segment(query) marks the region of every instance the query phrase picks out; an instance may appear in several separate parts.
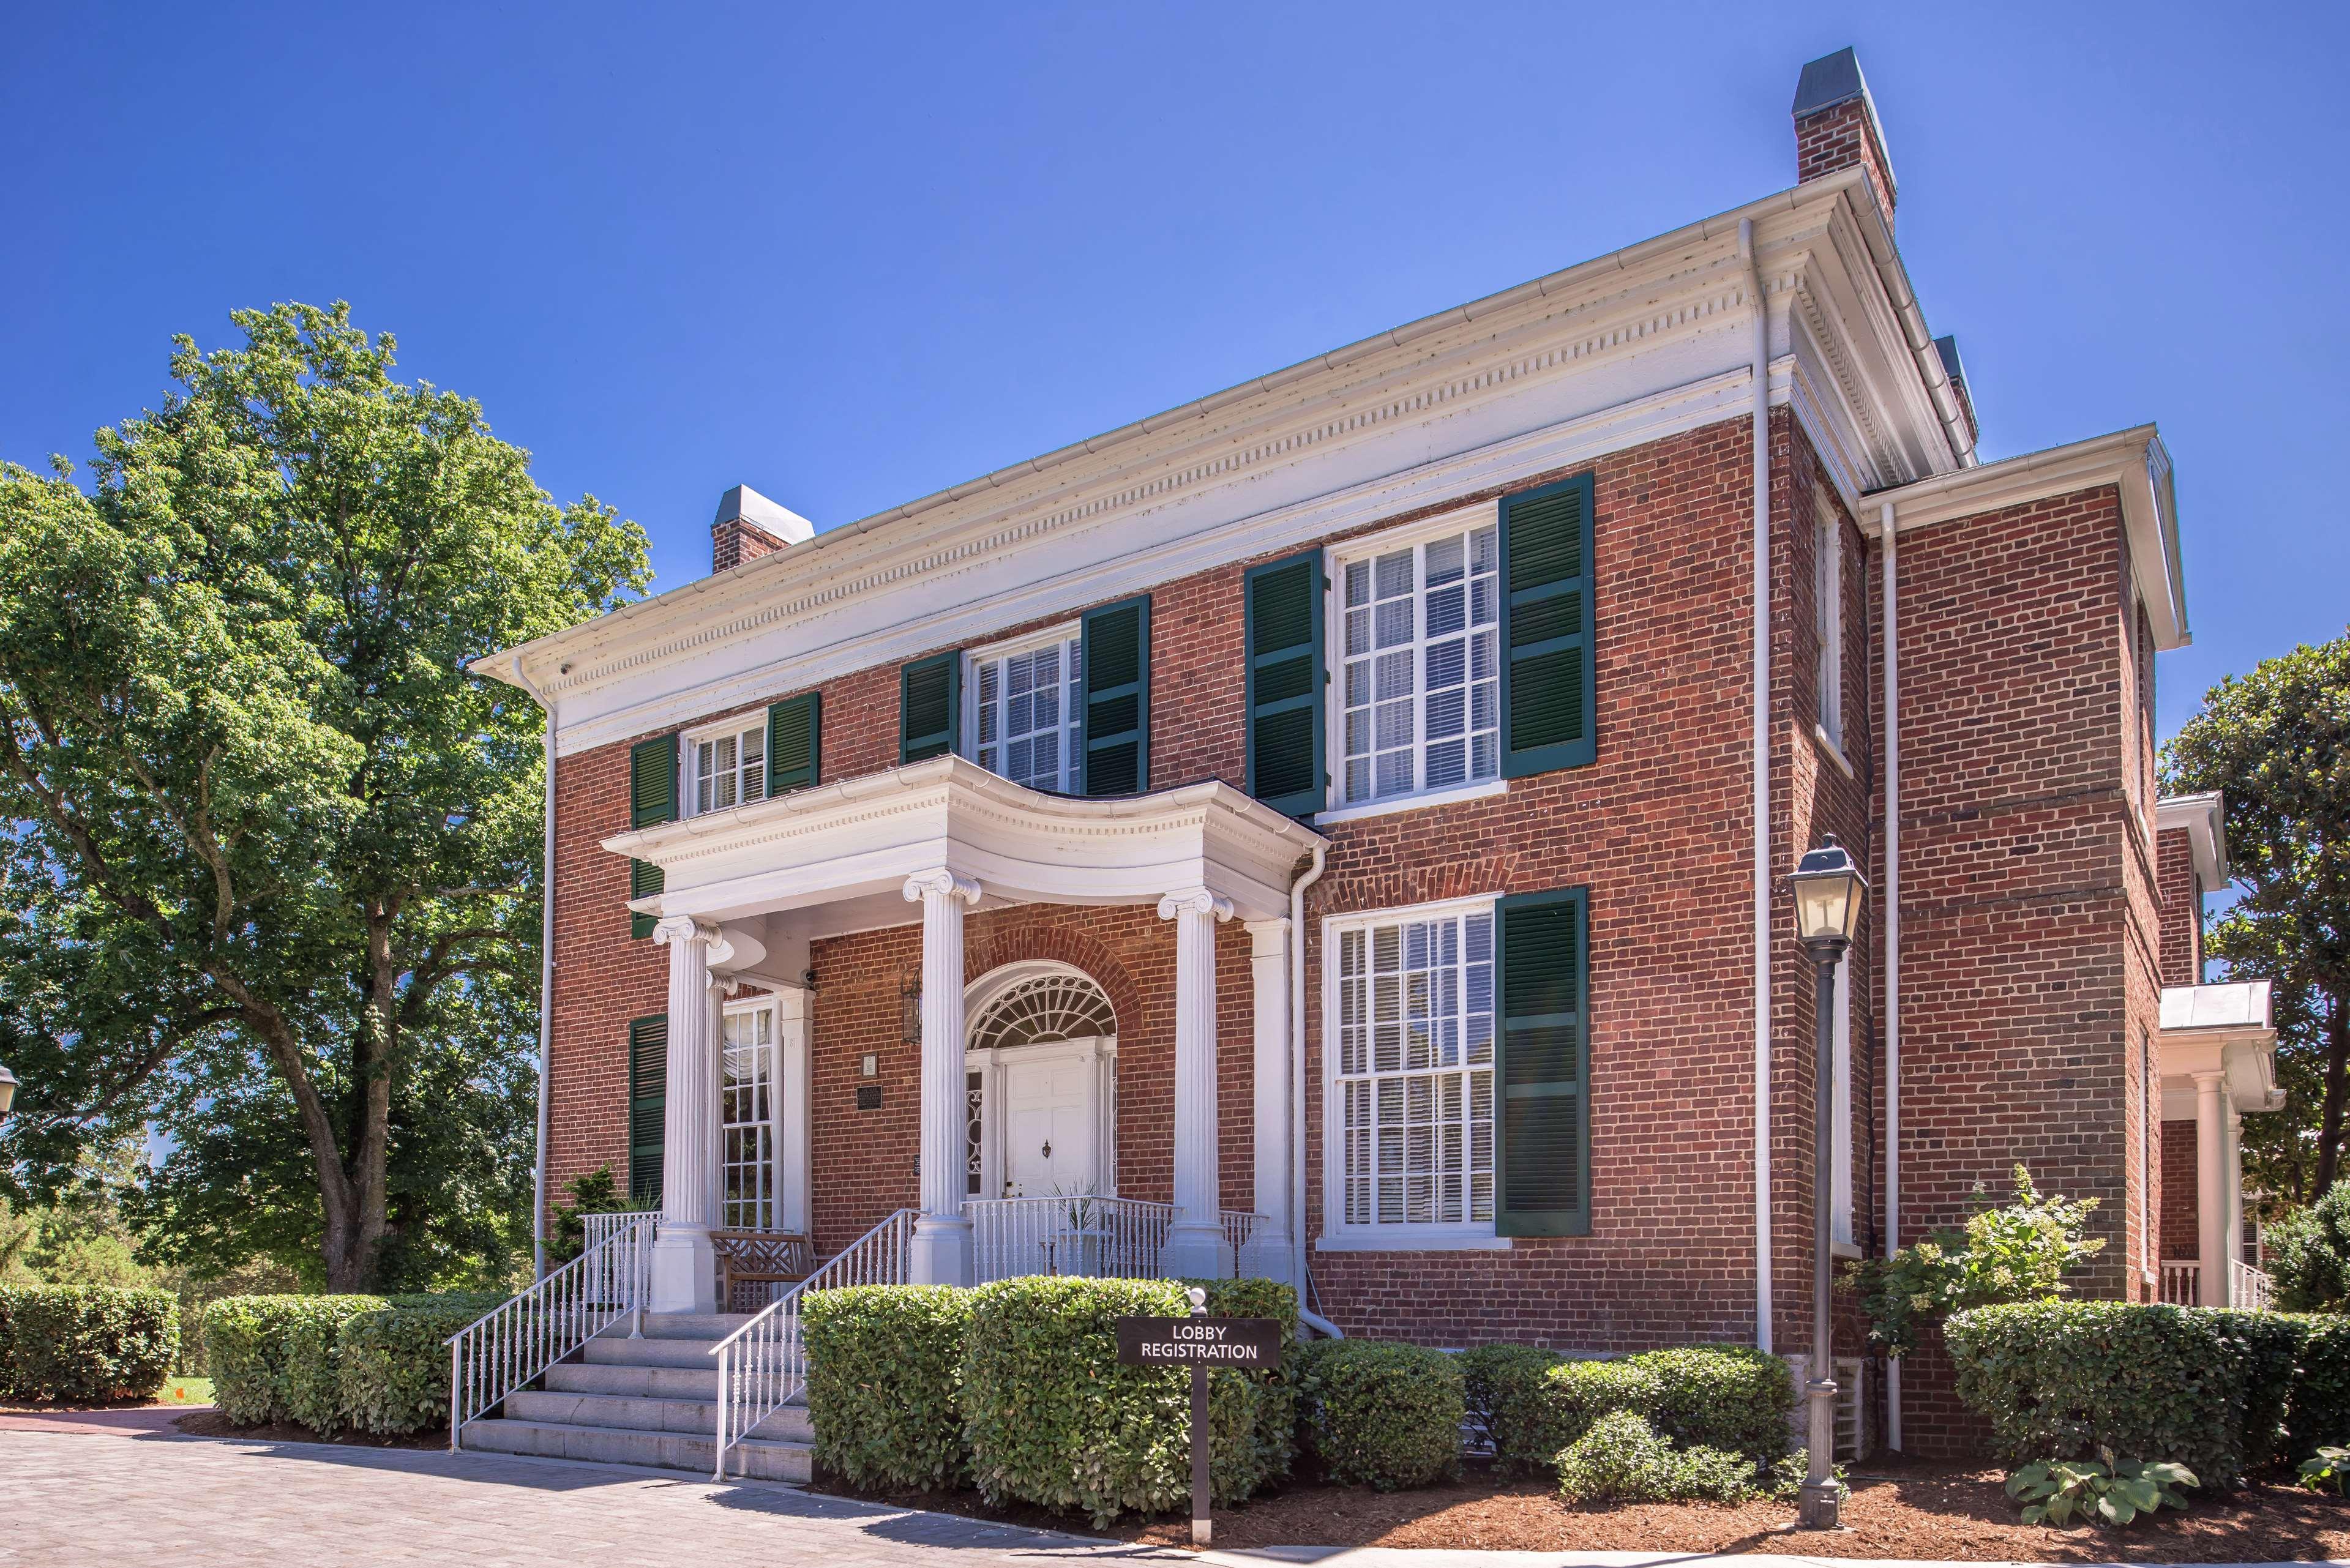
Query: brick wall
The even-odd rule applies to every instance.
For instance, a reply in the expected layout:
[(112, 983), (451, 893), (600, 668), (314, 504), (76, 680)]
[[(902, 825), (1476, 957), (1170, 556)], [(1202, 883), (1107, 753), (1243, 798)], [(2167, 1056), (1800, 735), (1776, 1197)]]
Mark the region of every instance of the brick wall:
[(2190, 1118), (2162, 1123), (2162, 1174), (2159, 1258), (2194, 1261), (2199, 1256), (2200, 1245), (2199, 1208), (2197, 1124)]
[(2203, 982), (2201, 900), (2194, 865), (2190, 835), (2186, 829), (2173, 828), (2158, 834), (2158, 875), (2160, 895), (2160, 949), (2162, 982), (2167, 986), (2189, 986)]

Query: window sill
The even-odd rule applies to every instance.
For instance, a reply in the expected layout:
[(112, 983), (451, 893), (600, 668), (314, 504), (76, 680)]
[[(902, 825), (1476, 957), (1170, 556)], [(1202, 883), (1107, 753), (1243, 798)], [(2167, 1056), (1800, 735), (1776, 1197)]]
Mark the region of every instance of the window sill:
[(1856, 780), (1856, 770), (1838, 743), (1828, 736), (1824, 727), (1815, 723), (1813, 727), (1813, 738), (1820, 750), (1832, 760), (1848, 779)]
[(1409, 1252), (1506, 1251), (1513, 1249), (1513, 1240), (1494, 1235), (1490, 1229), (1464, 1226), (1430, 1226), (1423, 1227), (1395, 1226), (1390, 1233), (1376, 1233), (1370, 1229), (1324, 1234), (1315, 1241), (1315, 1251), (1336, 1252), (1360, 1251)]
[(1508, 780), (1496, 779), (1440, 791), (1429, 792), (1324, 811), (1315, 815), (1314, 824), (1317, 827), (1404, 812), (1503, 795), (1507, 791)]
[(1833, 1257), (1840, 1260), (1857, 1261), (1865, 1255), (1857, 1243), (1850, 1240), (1837, 1239), (1831, 1241), (1830, 1251)]

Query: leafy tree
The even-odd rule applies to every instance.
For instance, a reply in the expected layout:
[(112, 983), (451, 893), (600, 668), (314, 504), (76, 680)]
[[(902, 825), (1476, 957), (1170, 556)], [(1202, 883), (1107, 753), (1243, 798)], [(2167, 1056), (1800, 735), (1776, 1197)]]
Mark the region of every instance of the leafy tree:
[(2267, 1270), (2274, 1284), (2278, 1309), (2294, 1312), (2341, 1312), (2350, 1308), (2350, 1180), (2332, 1186), (2308, 1206), (2295, 1210), (2264, 1231), (2262, 1237)]
[(54, 1191), (92, 1133), (153, 1117), (177, 1143), (151, 1184), (149, 1218), (191, 1255), (315, 1244), (323, 1282), (338, 1291), (373, 1286), (400, 1253), (485, 1251), (458, 1189), (512, 1150), (497, 1133), (449, 1169), (440, 1118), (475, 1101), (511, 1102), (536, 967), (542, 719), (532, 703), (466, 672), (466, 660), (606, 610), (649, 580), (643, 533), (590, 497), (560, 508), (531, 480), (525, 453), (493, 437), (473, 400), (394, 377), (393, 339), (366, 337), (341, 305), (236, 312), (243, 345), (205, 353), (178, 337), (162, 406), (98, 432), (91, 483), (0, 465), (0, 1046), (26, 1085), (2, 1137), (22, 1189)]
[(2329, 1190), (2341, 1175), (2345, 1116), (2350, 1116), (2350, 635), (2264, 660), (2248, 676), (2224, 678), (2166, 750), (2163, 775), (2166, 793), (2224, 791), (2227, 846), (2239, 898), (2209, 933), (2207, 950), (2224, 962), (2230, 978), (2271, 980), (2280, 1078), (2288, 1094), (2285, 1112), (2248, 1119), (2243, 1129), (2251, 1178), (2269, 1191), (2300, 1203)]

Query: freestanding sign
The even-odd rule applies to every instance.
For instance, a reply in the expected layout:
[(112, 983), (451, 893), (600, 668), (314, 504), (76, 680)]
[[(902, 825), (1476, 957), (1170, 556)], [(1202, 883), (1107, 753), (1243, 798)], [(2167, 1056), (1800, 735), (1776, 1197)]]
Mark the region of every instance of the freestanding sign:
[(1246, 1370), (1274, 1370), (1280, 1362), (1281, 1325), (1276, 1320), (1207, 1317), (1204, 1290), (1194, 1287), (1189, 1292), (1192, 1311), (1188, 1318), (1122, 1316), (1117, 1320), (1119, 1364), (1161, 1367), (1190, 1366), (1191, 1373), (1190, 1428), (1192, 1491), (1192, 1539), (1195, 1545), (1211, 1545), (1208, 1372), (1212, 1366)]

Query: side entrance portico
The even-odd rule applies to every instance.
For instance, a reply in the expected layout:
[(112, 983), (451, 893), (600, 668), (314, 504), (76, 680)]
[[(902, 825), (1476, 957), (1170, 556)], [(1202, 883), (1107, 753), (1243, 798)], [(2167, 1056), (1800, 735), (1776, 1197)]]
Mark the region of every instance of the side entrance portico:
[[(909, 1268), (919, 1282), (972, 1283), (992, 1242), (990, 1277), (1025, 1257), (1034, 1226), (1015, 1207), (1048, 1199), (1075, 1215), (1086, 1248), (1152, 1251), (1159, 1273), (1181, 1276), (1292, 1272), (1292, 1029), (1286, 984), (1291, 884), (1318, 836), (1224, 784), (1212, 782), (1124, 798), (1080, 799), (1032, 791), (951, 755), (619, 835), (603, 846), (658, 870), (660, 890), (633, 902), (670, 956), (659, 1240), (654, 1250), (651, 1305), (656, 1312), (713, 1312), (717, 1270), (712, 1239), (741, 1179), (723, 1143), (727, 997), (748, 991), (775, 993), (780, 1111), (775, 1215), (805, 1220), (820, 1172), (807, 1156), (806, 1066), (812, 1024), (805, 996), (810, 942), (920, 918), (918, 1206)], [(973, 1085), (963, 939), (966, 912), (1024, 904), (1146, 907), (1174, 926), (1171, 1206), (1160, 1227), (1119, 1212), (1115, 1183), (1115, 1026), (1064, 1021), (1056, 1037), (990, 1047)], [(1217, 926), (1245, 921), (1260, 983), (1253, 985), (1253, 1217), (1225, 1212), (1218, 1155)], [(1015, 981), (990, 976), (985, 1001), (1003, 999)]]

